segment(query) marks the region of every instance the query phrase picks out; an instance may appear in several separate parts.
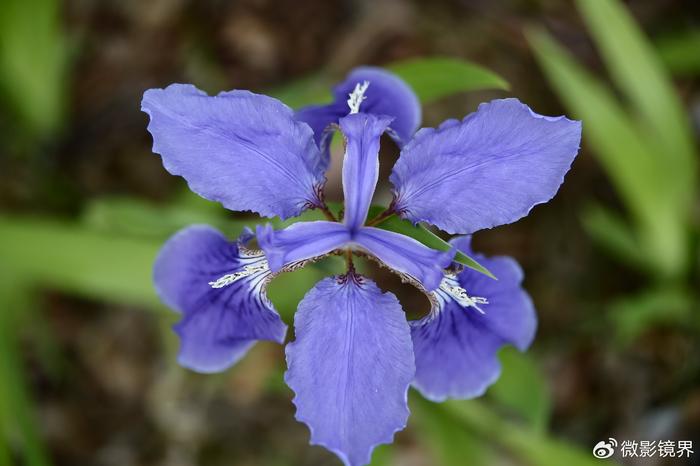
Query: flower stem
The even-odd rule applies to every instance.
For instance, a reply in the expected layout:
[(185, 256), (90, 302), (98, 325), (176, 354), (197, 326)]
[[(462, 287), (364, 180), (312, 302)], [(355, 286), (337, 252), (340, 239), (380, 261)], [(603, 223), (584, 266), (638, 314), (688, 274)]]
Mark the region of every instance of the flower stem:
[(396, 213), (392, 204), (391, 206), (366, 223), (367, 226), (374, 226), (381, 223), (387, 219), (395, 215)]
[(349, 249), (347, 249), (346, 252), (346, 262), (348, 270), (348, 272), (350, 272), (354, 273), (355, 271), (354, 265), (352, 257), (353, 252)]
[(317, 206), (318, 209), (322, 211), (326, 218), (330, 220), (331, 221), (337, 222), (338, 220), (329, 208), (325, 203), (323, 200), (321, 205)]

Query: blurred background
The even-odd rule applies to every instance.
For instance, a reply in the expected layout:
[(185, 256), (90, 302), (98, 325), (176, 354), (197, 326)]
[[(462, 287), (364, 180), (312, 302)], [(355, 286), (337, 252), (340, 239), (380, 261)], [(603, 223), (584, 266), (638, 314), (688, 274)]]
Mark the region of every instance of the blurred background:
[[(170, 328), (179, 318), (158, 302), (150, 280), (151, 266), (160, 245), (173, 232), (190, 223), (212, 223), (232, 236), (260, 218), (233, 214), (188, 192), (183, 180), (167, 175), (152, 147), (140, 101), (144, 89), (188, 81), (209, 92), (239, 88), (272, 94), (294, 107), (327, 100), (330, 86), (356, 65), (369, 64), (390, 67), (414, 87), (424, 105), (424, 127), (463, 116), (489, 99), (515, 95), (539, 113), (583, 119), (584, 137), (581, 152), (557, 197), (518, 223), (475, 234), (477, 251), (514, 256), (521, 264), (541, 322), (534, 345), (526, 354), (502, 350), (503, 376), (482, 399), (432, 405), (412, 392), (410, 423), (393, 444), (375, 450), (373, 465), (595, 465), (592, 448), (599, 440), (691, 440), (700, 442), (700, 324), (697, 145), (700, 125), (700, 3), (692, 0), (460, 0), (446, 1), (206, 0), (1, 0), (0, 11), (0, 465), (238, 465), (340, 465), (336, 457), (319, 447), (308, 446), (308, 429), (293, 420), (292, 392), (283, 384), (284, 358), (281, 346), (260, 342), (239, 365), (220, 375), (200, 376), (176, 365), (177, 342)], [(296, 303), (317, 280), (339, 269), (332, 259), (279, 278), (270, 289), (271, 298), (286, 321), (291, 323)], [(427, 311), (427, 300), (396, 279), (366, 264), (365, 271), (397, 294), (412, 318)], [(623, 458), (619, 452), (610, 460), (623, 464), (700, 464), (700, 451), (687, 458)], [(331, 200), (341, 201), (337, 147), (326, 193)], [(387, 175), (398, 152), (388, 139), (382, 146), (382, 172)], [(389, 185), (382, 184), (376, 202), (389, 201)]]

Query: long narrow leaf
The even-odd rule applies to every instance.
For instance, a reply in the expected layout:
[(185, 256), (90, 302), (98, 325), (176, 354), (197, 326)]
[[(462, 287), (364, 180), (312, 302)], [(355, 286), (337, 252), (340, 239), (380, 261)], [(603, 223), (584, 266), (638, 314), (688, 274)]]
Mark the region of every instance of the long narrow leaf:
[[(386, 68), (399, 76), (411, 86), (421, 102), (425, 104), (431, 103), (437, 100), (457, 93), (489, 89), (498, 89), (505, 90), (510, 87), (506, 80), (489, 70), (476, 64), (461, 59), (444, 57), (431, 57), (429, 58), (416, 58), (399, 61), (388, 64)], [(270, 93), (284, 102), (292, 108), (297, 108), (308, 105), (327, 103), (331, 98), (330, 88), (336, 83), (326, 72), (320, 72), (299, 79), (277, 89), (273, 89)]]
[[(395, 216), (392, 216), (377, 225), (377, 227), (409, 236), (418, 241), (431, 248), (443, 251), (448, 251), (453, 248), (449, 243), (435, 234), (423, 225), (415, 226), (409, 221)], [(457, 250), (454, 260), (463, 265), (486, 275), (494, 279), (498, 279), (488, 269), (461, 251)]]
[(551, 406), (549, 394), (546, 382), (539, 368), (530, 354), (524, 354), (512, 347), (505, 347), (499, 353), (499, 359), (502, 365), (502, 370), (500, 378), (488, 391), (488, 396), (501, 406), (514, 413), (527, 422), (534, 429), (538, 431), (544, 431), (549, 420)]
[(674, 75), (693, 76), (700, 75), (700, 46), (700, 28), (695, 27), (685, 30), (675, 31), (667, 35), (657, 38), (655, 42), (656, 47), (661, 59), (668, 70)]
[(30, 132), (41, 135), (53, 131), (60, 126), (65, 108), (67, 62), (68, 50), (67, 41), (60, 27), (60, 2), (56, 0), (3, 0), (0, 10), (0, 89), (15, 113)]
[(649, 267), (648, 260), (632, 228), (620, 217), (611, 211), (599, 205), (590, 205), (584, 209), (582, 216), (583, 225), (589, 235), (605, 249), (628, 264), (645, 268)]
[(20, 330), (17, 317), (28, 304), (28, 285), (4, 267), (0, 273), (0, 343), (0, 394), (1, 436), (13, 430), (21, 444), (21, 452), (27, 466), (47, 466), (51, 463), (39, 433), (36, 415), (25, 377), (18, 336)]
[(697, 164), (694, 152), (689, 120), (673, 87), (669, 77), (653, 47), (624, 6), (617, 0), (577, 0), (577, 5), (605, 61), (606, 65), (618, 87), (626, 96), (645, 124), (645, 130), (652, 132), (658, 142), (658, 155), (666, 166), (658, 167), (673, 173), (671, 189), (675, 187), (687, 207), (693, 200)]
[(3, 259), (3, 266), (13, 271), (31, 276), (34, 281), (77, 293), (83, 296), (137, 304), (152, 307), (158, 305), (158, 300), (153, 289), (151, 275), (152, 265), (162, 241), (119, 237), (92, 231), (72, 225), (55, 221), (0, 217), (0, 255)]
[(474, 400), (468, 401), (448, 401), (433, 408), (447, 410), (464, 423), (486, 441), (490, 441), (500, 445), (527, 464), (535, 466), (592, 466), (611, 465), (611, 461), (595, 459), (588, 449), (583, 450), (565, 441), (554, 439), (529, 427), (522, 426), (504, 419), (499, 416), (484, 403)]
[(487, 89), (498, 89), (507, 90), (509, 86), (506, 80), (484, 67), (462, 60), (444, 57), (432, 57), (407, 60), (390, 64), (386, 67), (398, 75), (412, 87), (422, 103), (430, 103), (444, 97), (458, 93)]
[(529, 31), (528, 38), (539, 62), (553, 86), (569, 109), (584, 122), (584, 134), (640, 227), (640, 238), (654, 266), (654, 272), (663, 275), (676, 275), (684, 269), (687, 258), (684, 208), (678, 206), (678, 198), (667, 188), (671, 182), (668, 171), (659, 170), (653, 144), (648, 143), (648, 135), (639, 130), (616, 101), (611, 92), (591, 75), (545, 33), (540, 31)]

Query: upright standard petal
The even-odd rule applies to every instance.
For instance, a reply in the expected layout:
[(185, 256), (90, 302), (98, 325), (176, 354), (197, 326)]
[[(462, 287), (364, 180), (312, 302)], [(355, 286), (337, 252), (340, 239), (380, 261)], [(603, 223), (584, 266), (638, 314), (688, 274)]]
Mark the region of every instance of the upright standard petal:
[(351, 71), (344, 81), (336, 86), (333, 91), (334, 100), (331, 104), (305, 107), (296, 112), (296, 118), (309, 124), (314, 131), (316, 142), (322, 149), (325, 168), (328, 163), (328, 153), (327, 149), (332, 133), (326, 130), (330, 124), (339, 122), (340, 118), (349, 113), (347, 102), (348, 96), (358, 83), (369, 82), (369, 87), (365, 93), (366, 99), (361, 103), (360, 112), (378, 115), (388, 115), (395, 118), (388, 133), (400, 147), (409, 141), (420, 124), (421, 118), (421, 108), (420, 103), (413, 91), (404, 81), (394, 74), (378, 67), (359, 67)]
[(438, 287), (442, 279), (445, 269), (451, 264), (455, 251), (444, 252), (431, 249), (414, 239), (401, 234), (372, 227), (362, 227), (353, 236), (354, 243), (377, 258), (391, 268), (409, 276), (421, 283), (426, 290), (431, 291)]
[(265, 294), (264, 287), (270, 272), (262, 252), (249, 250), (227, 240), (219, 231), (207, 226), (192, 226), (178, 232), (166, 242), (158, 256), (154, 268), (154, 282), (158, 293), (164, 303), (183, 314), (183, 319), (174, 327), (181, 339), (179, 362), (184, 366), (193, 370), (206, 373), (224, 370), (238, 361), (257, 340), (268, 340), (283, 343), (287, 329)]
[(582, 124), (562, 117), (548, 117), (536, 114), (516, 99), (503, 99), (480, 105), (478, 110), (458, 124), (451, 120), (436, 130), (426, 129), (419, 131), (413, 141), (404, 147), (390, 177), (395, 189), (395, 207), (400, 214), (414, 222), (426, 221), (450, 233), (467, 233), (516, 221), (526, 215), (534, 205), (546, 202), (554, 196), (579, 149)]
[(395, 432), (404, 428), (409, 414), (407, 406), (407, 389), (413, 377), (414, 365), (409, 328), (399, 302), (393, 294), (382, 293), (372, 281), (358, 276), (330, 277), (318, 283), (301, 302), (295, 317), (296, 340), (286, 347), (288, 370), (284, 378), (295, 393), (296, 418), (310, 427), (311, 443), (321, 445), (335, 453), (348, 466), (369, 464), (372, 450), (378, 444), (391, 442)]
[(314, 221), (312, 222), (298, 222), (282, 230), (274, 230), (269, 224), (264, 226), (260, 225), (257, 228), (257, 237), (260, 248), (264, 251), (271, 270), (275, 273), (290, 264), (322, 256), (344, 245), (350, 241), (350, 233), (345, 225), (336, 222), (322, 221)]
[(343, 165), (344, 216), (344, 223), (353, 231), (363, 225), (366, 219), (378, 179), (379, 165), (379, 150), (380, 138), (391, 122), (391, 117), (357, 113), (340, 119), (340, 127), (346, 140), (346, 149)]
[(523, 352), (531, 344), (536, 328), (536, 315), (530, 298), (521, 287), (522, 271), (513, 259), (506, 257), (487, 258), (471, 252), (466, 238), (454, 243), (458, 248), (474, 257), (498, 277), (497, 281), (470, 269), (466, 269), (457, 276), (447, 274), (438, 289), (432, 293), (432, 299), (435, 304), (429, 315), (419, 320), (410, 322), (416, 365), (415, 387), (427, 398), (434, 401), (443, 401), (448, 398), (464, 399), (480, 396), (500, 375), (500, 366), (496, 352), (505, 344), (512, 344)]
[(250, 210), (267, 217), (278, 216), (285, 218), (295, 216), (307, 207), (319, 204), (318, 193), (324, 181), (319, 152), (313, 140), (312, 130), (306, 124), (296, 121), (291, 110), (276, 99), (243, 91), (226, 92), (212, 97), (190, 85), (173, 84), (164, 89), (150, 89), (143, 94), (142, 110), (150, 116), (149, 130), (154, 140), (153, 151), (161, 155), (165, 167), (170, 173), (184, 177), (193, 191), (209, 200), (220, 202), (228, 209), (241, 211)]

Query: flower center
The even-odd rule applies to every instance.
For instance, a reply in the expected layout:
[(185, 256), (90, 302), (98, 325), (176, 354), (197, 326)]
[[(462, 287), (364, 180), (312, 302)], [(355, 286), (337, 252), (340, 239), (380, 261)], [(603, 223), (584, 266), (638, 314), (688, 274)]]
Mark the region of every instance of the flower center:
[(370, 82), (368, 81), (361, 82), (363, 83), (358, 82), (355, 86), (354, 90), (348, 95), (347, 103), (350, 109), (350, 114), (354, 114), (359, 112), (360, 106), (362, 102), (366, 99), (365, 92), (369, 86)]
[(482, 314), (486, 312), (478, 305), (489, 304), (488, 300), (485, 297), (469, 296), (466, 290), (459, 285), (455, 275), (450, 274), (446, 274), (439, 286), (440, 290), (447, 294), (463, 307), (472, 307)]

